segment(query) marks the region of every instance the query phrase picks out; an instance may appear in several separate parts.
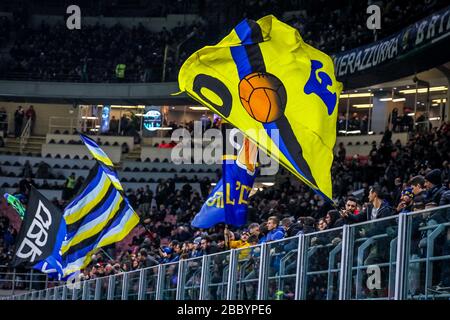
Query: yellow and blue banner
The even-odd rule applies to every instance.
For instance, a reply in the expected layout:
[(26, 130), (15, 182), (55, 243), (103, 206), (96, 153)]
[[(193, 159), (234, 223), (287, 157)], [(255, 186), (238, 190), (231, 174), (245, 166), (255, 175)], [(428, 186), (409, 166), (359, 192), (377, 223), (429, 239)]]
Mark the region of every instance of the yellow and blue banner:
[(94, 140), (83, 134), (79, 134), (82, 141), (88, 149), (93, 157), (103, 168), (105, 172), (109, 177), (116, 189), (123, 191), (123, 188), (120, 182), (117, 174), (114, 168), (114, 165), (112, 161), (108, 156), (98, 145)]
[(337, 107), (342, 86), (336, 79), (332, 60), (329, 56), (305, 43), (297, 30), (270, 15), (255, 21), (246, 19), (234, 28), (224, 39), (214, 46), (207, 46), (194, 53), (184, 63), (179, 74), (179, 87), (193, 98), (209, 108), (240, 130), (262, 150), (280, 163), (296, 176), (329, 201), (332, 197), (331, 170), (336, 133)]
[(224, 153), (223, 157), (222, 172), (222, 177), (215, 187), (197, 215), (194, 218), (191, 225), (197, 228), (209, 228), (219, 223), (224, 223), (238, 227), (246, 224), (247, 220), (248, 199), (253, 188), (255, 178), (257, 174), (257, 169), (256, 165), (258, 154), (257, 146), (248, 139), (244, 138), (240, 149), (237, 153), (229, 154)]

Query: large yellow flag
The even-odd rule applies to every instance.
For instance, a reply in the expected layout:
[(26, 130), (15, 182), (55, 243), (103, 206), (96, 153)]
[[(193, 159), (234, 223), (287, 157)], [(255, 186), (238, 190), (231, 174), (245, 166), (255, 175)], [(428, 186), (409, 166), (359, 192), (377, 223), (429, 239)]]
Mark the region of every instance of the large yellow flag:
[(195, 53), (186, 60), (179, 73), (179, 83), (180, 89), (221, 116), (240, 130), (262, 149), (317, 192), (330, 200), (332, 196), (331, 169), (336, 133), (337, 107), (342, 86), (335, 78), (333, 62), (329, 56), (305, 43), (297, 30), (269, 15), (257, 21), (245, 20), (238, 25), (220, 42), (214, 46), (206, 46)]

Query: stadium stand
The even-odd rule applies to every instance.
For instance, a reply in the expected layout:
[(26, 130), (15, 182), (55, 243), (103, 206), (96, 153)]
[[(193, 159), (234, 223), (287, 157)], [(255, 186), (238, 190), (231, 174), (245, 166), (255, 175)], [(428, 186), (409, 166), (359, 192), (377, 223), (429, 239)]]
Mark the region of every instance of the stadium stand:
[[(418, 125), (408, 109), (392, 121), (394, 112), (385, 111), (381, 129), (369, 133), (369, 117), (350, 116), (347, 108), (347, 116), (339, 115), (332, 171), (333, 195), (337, 209), (281, 169), (273, 186), (253, 190), (245, 227), (229, 229), (222, 224), (209, 229), (195, 229), (190, 224), (220, 177), (220, 165), (175, 165), (172, 153), (175, 144), (169, 138), (174, 129), (185, 127), (192, 135), (193, 121), (165, 123), (172, 129), (157, 137), (144, 137), (139, 134), (140, 128), (126, 121), (97, 140), (116, 165), (130, 203), (139, 215), (140, 223), (127, 238), (98, 252), (93, 260), (78, 277), (82, 288), (71, 289), (57, 281), (49, 281), (43, 274), (31, 275), (25, 268), (13, 270), (9, 267), (20, 222), (2, 197), (0, 204), (0, 295), (15, 293), (14, 299), (132, 300), (159, 299), (241, 299), (313, 300), (338, 299), (447, 299), (450, 295), (450, 161), (450, 123), (439, 120), (439, 126)], [(446, 1), (419, 1), (415, 5), (406, 0), (378, 1), (384, 13), (382, 23), (390, 26), (374, 32), (364, 27), (366, 2), (347, 0), (342, 2), (306, 1), (300, 12), (298, 1), (240, 0), (220, 3), (217, 16), (208, 13), (210, 1), (180, 1), (172, 7), (161, 1), (144, 1), (111, 5), (104, 1), (95, 6), (92, 1), (81, 1), (92, 16), (121, 8), (124, 16), (137, 17), (150, 13), (160, 15), (190, 11), (200, 21), (156, 31), (144, 26), (91, 24), (65, 38), (64, 24), (26, 23), (32, 14), (42, 14), (42, 9), (33, 7), (29, 12), (8, 1), (17, 12), (13, 15), (0, 16), (0, 48), (8, 54), (0, 54), (0, 78), (7, 80), (114, 83), (119, 82), (114, 71), (118, 62), (127, 64), (125, 82), (152, 82), (175, 81), (182, 62), (197, 48), (220, 39), (227, 29), (244, 17), (258, 18), (271, 12), (297, 28), (308, 43), (330, 54), (362, 46), (392, 34), (447, 5)], [(24, 205), (31, 185), (36, 185), (58, 208), (63, 208), (82, 185), (94, 161), (71, 127), (49, 129), (39, 146), (38, 155), (20, 150), (18, 139), (6, 135), (16, 129), (6, 119), (9, 115), (0, 108), (0, 130), (5, 132), (7, 145), (18, 146), (0, 154), (0, 191), (25, 195)], [(375, 290), (366, 290), (367, 268), (376, 264), (383, 271), (382, 286)], [(47, 5), (49, 15), (55, 9), (53, 0), (40, 0)], [(349, 135), (348, 131), (360, 131), (355, 136)], [(397, 279), (402, 267), (403, 280)], [(67, 183), (70, 178), (75, 180), (74, 186)]]

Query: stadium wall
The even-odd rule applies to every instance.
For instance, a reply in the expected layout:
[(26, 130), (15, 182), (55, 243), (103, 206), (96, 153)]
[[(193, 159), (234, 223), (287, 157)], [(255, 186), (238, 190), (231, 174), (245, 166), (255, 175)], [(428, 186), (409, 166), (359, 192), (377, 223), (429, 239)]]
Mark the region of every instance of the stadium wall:
[[(96, 17), (82, 16), (81, 24), (81, 28), (85, 25), (94, 25), (98, 23), (101, 25), (103, 24), (108, 27), (111, 27), (119, 23), (122, 25), (130, 28), (141, 24), (145, 27), (154, 32), (158, 32), (165, 28), (168, 30), (172, 29), (180, 25), (187, 25), (197, 21), (203, 20), (198, 15), (192, 14), (172, 14), (165, 17)], [(31, 23), (33, 27), (37, 27), (44, 21), (51, 26), (61, 22), (65, 24), (66, 16), (44, 15), (33, 15), (31, 19)], [(81, 15), (83, 15), (83, 11), (81, 7)]]

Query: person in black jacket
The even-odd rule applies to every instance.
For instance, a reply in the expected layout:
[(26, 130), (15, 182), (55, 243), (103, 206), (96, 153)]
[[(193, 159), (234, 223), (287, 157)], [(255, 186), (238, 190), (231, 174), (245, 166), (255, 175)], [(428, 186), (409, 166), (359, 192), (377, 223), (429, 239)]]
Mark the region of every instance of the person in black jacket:
[[(393, 214), (393, 210), (385, 200), (379, 187), (370, 187), (369, 195), (368, 197), (370, 203), (357, 215), (351, 214), (344, 218), (354, 223), (367, 221), (371, 221), (388, 217)], [(382, 262), (386, 262), (389, 250), (385, 248), (389, 248), (390, 236), (388, 235), (380, 239), (377, 239), (371, 247), (370, 251), (367, 257), (364, 261), (364, 265), (369, 265)], [(362, 237), (369, 238), (378, 235), (382, 235), (388, 232), (388, 228), (396, 222), (392, 220), (383, 220), (383, 221), (366, 225), (359, 227), (359, 235)]]
[(425, 186), (427, 190), (427, 194), (425, 203), (433, 202), (437, 204), (440, 204), (440, 200), (443, 193), (447, 190), (445, 186), (442, 185), (441, 173), (441, 169), (435, 169), (426, 174), (425, 179)]
[(413, 206), (418, 205), (424, 205), (426, 196), (425, 181), (424, 177), (420, 175), (416, 176), (415, 176), (410, 180), (409, 185), (411, 186), (413, 193)]
[(285, 231), (285, 237), (287, 238), (295, 236), (302, 230), (302, 228), (300, 224), (294, 221), (295, 220), (291, 217), (287, 217), (287, 218), (282, 219), (281, 224), (283, 227)]
[(369, 203), (365, 209), (358, 214), (350, 214), (345, 217), (346, 220), (352, 223), (356, 223), (361, 222), (373, 220), (387, 217), (393, 214), (393, 210), (385, 200), (384, 202), (384, 197), (381, 192), (380, 188), (375, 186), (370, 189), (369, 194)]

